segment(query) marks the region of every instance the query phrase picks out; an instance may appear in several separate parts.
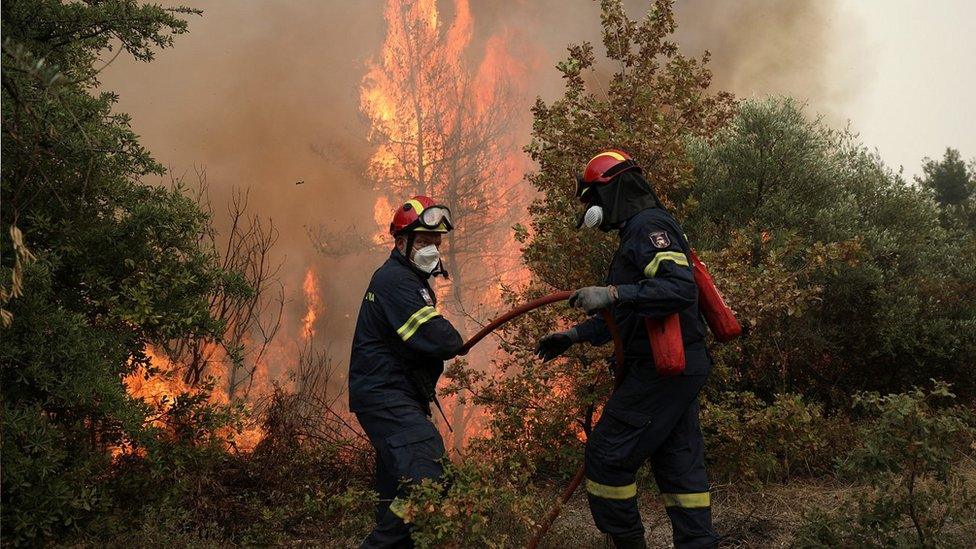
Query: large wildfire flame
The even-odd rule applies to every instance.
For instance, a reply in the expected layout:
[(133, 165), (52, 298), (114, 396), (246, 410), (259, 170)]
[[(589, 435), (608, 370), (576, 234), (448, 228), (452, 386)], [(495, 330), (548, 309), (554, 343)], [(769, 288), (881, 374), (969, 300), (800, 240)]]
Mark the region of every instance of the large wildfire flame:
[[(498, 230), (476, 232), (481, 242), (466, 242), (467, 248), (484, 250), (482, 261), (475, 261), (468, 269), (491, 273), (497, 278), (489, 286), (482, 281), (475, 290), (482, 304), (499, 304), (502, 281), (511, 285), (527, 280), (527, 271), (521, 266), (518, 248), (508, 221), (523, 218), (530, 194), (520, 180), (530, 165), (520, 146), (527, 137), (530, 124), (527, 108), (518, 108), (515, 103), (522, 95), (535, 59), (531, 52), (511, 52), (510, 45), (523, 42), (505, 27), (485, 40), (482, 52), (472, 52), (473, 20), (468, 0), (454, 0), (451, 24), (444, 23), (435, 0), (387, 0), (384, 14), (388, 30), (379, 57), (369, 64), (360, 89), (360, 108), (370, 121), (370, 140), (376, 145), (367, 170), (378, 188), (373, 212), (377, 228), (372, 240), (378, 244), (389, 243), (388, 227), (395, 206), (416, 194), (425, 194), (455, 209), (456, 220), (481, 227), (498, 223)], [(475, 233), (475, 227), (457, 226), (459, 238)], [(480, 60), (474, 68), (466, 59), (480, 54)], [(498, 112), (506, 113), (504, 120), (497, 120)]]

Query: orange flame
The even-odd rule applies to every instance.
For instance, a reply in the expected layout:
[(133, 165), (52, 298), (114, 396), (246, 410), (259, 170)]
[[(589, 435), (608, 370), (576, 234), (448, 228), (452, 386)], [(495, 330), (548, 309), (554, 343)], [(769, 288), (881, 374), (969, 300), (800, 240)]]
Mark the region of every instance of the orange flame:
[[(164, 408), (171, 405), (180, 394), (192, 392), (192, 388), (185, 383), (180, 375), (175, 371), (171, 362), (161, 353), (151, 346), (147, 346), (145, 352), (153, 365), (161, 371), (157, 374), (147, 378), (144, 372), (140, 369), (126, 376), (123, 382), (129, 394), (144, 401), (154, 409)], [(163, 419), (157, 418), (152, 421), (153, 425), (160, 427), (164, 426)]]
[(372, 238), (374, 244), (379, 245), (383, 245), (387, 243), (390, 237), (389, 232), (389, 227), (393, 216), (394, 208), (386, 195), (380, 195), (376, 200), (374, 207), (374, 219), (378, 228)]
[(416, 194), (438, 195), (441, 190), (434, 174), (445, 153), (446, 129), (457, 125), (459, 112), (450, 87), (465, 78), (462, 56), (471, 41), (473, 22), (467, 0), (454, 0), (455, 18), (446, 30), (440, 19), (436, 0), (419, 0), (415, 2), (389, 0), (384, 11), (387, 33), (379, 60), (370, 63), (360, 91), (361, 108), (371, 120), (369, 139), (378, 145), (369, 162), (369, 171), (394, 187), (381, 189), (374, 208), (374, 214), (379, 230), (377, 236), (385, 241), (391, 207), (390, 194), (399, 201)]
[[(146, 346), (145, 351), (155, 372), (149, 376), (144, 369), (140, 368), (125, 377), (123, 383), (129, 395), (145, 402), (150, 408), (152, 415), (147, 419), (149, 424), (168, 432), (171, 428), (167, 421), (167, 416), (181, 396), (202, 394), (202, 389), (188, 385), (183, 379), (177, 366), (162, 352), (151, 346)], [(249, 425), (237, 432), (227, 427), (218, 433), (229, 448), (232, 444), (237, 450), (251, 451), (264, 436), (263, 430), (257, 425)], [(218, 378), (215, 389), (208, 393), (208, 401), (214, 405), (229, 405), (227, 393), (219, 388), (223, 380)], [(122, 447), (111, 448), (113, 458), (126, 453), (144, 454), (142, 449), (135, 449), (124, 443)]]
[(308, 268), (306, 272), (303, 284), (303, 289), (306, 301), (306, 312), (301, 322), (301, 337), (303, 341), (308, 342), (315, 336), (315, 322), (321, 309), (322, 305), (315, 274), (312, 268)]

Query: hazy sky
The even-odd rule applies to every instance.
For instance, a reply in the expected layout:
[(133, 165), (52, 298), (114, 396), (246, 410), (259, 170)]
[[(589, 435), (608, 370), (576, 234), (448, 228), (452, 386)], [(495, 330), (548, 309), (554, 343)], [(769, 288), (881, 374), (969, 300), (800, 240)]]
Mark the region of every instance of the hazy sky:
[(845, 77), (858, 79), (859, 87), (846, 109), (854, 129), (860, 133), (865, 144), (877, 148), (887, 163), (893, 167), (903, 166), (907, 177), (919, 173), (922, 156), (939, 157), (947, 146), (958, 148), (967, 159), (976, 157), (976, 17), (976, 2), (969, 0), (847, 0), (838, 5), (837, 18), (860, 18), (863, 31), (860, 41), (864, 51), (863, 56), (849, 56)]
[[(876, 148), (892, 167), (904, 166), (908, 177), (919, 172), (922, 156), (939, 156), (947, 145), (960, 149), (966, 159), (976, 157), (976, 102), (972, 98), (976, 85), (976, 0), (945, 0), (677, 0), (679, 34), (694, 55), (696, 48), (712, 48), (718, 83), (733, 89), (740, 98), (781, 92), (810, 100), (812, 109), (822, 113), (835, 125), (849, 120), (866, 145)], [(190, 35), (177, 38), (175, 49), (160, 53), (158, 61), (147, 67), (122, 59), (104, 73), (107, 87), (122, 92), (121, 108), (134, 114), (134, 124), (163, 162), (184, 160), (184, 154), (168, 158), (165, 150), (180, 146), (154, 129), (166, 123), (155, 118), (159, 111), (141, 108), (165, 100), (152, 94), (175, 86), (187, 91), (196, 87), (210, 95), (220, 91), (204, 81), (216, 65), (204, 62), (209, 58), (220, 64), (274, 40), (272, 49), (294, 56), (301, 50), (287, 51), (280, 43), (293, 33), (300, 43), (305, 30), (323, 34), (354, 34), (347, 50), (308, 51), (305, 63), (292, 59), (278, 65), (328, 73), (327, 62), (341, 67), (329, 84), (335, 89), (347, 80), (348, 96), (354, 96), (361, 75), (355, 72), (373, 52), (365, 51), (383, 36), (381, 0), (304, 2), (292, 0), (273, 3), (200, 0), (180, 2), (205, 8), (204, 18), (191, 18)], [(504, 21), (505, 12), (520, 12), (539, 29), (523, 36), (543, 51), (545, 70), (563, 53), (565, 44), (583, 38), (598, 41), (597, 6), (588, 0), (470, 0), (477, 20)], [(539, 94), (558, 90), (558, 75), (550, 69), (551, 81), (538, 81)], [(635, 17), (647, 3), (641, 0), (626, 0)], [(199, 131), (208, 133), (210, 116), (202, 116)], [(223, 97), (220, 107), (232, 108), (235, 97)], [(186, 106), (194, 111), (209, 107), (206, 101)], [(735, 75), (723, 75), (723, 67), (735, 64)], [(193, 162), (213, 165), (212, 159), (200, 157)], [(249, 101), (240, 87), (236, 100)], [(329, 21), (339, 21), (340, 28), (330, 27)]]

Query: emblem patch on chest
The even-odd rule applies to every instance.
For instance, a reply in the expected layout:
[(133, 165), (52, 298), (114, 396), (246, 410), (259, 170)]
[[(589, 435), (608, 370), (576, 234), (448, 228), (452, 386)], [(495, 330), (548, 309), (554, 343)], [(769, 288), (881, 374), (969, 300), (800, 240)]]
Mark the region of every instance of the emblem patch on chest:
[(657, 248), (661, 249), (669, 247), (671, 243), (670, 239), (666, 231), (656, 231), (650, 233), (649, 237), (653, 245)]
[(427, 305), (432, 306), (434, 305), (433, 300), (430, 294), (426, 288), (421, 288), (419, 291), (420, 295)]

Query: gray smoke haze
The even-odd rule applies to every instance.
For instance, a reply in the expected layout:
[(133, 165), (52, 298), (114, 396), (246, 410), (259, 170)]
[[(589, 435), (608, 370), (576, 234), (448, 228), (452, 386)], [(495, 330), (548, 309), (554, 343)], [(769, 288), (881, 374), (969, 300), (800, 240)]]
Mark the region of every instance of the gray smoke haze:
[[(354, 224), (373, 229), (373, 195), (361, 179), (370, 150), (366, 142), (367, 122), (359, 113), (359, 87), (368, 60), (377, 54), (385, 33), (382, 2), (314, 1), (261, 2), (193, 1), (205, 14), (190, 21), (190, 34), (177, 38), (175, 48), (160, 52), (155, 63), (140, 64), (121, 58), (101, 74), (102, 88), (120, 93), (119, 110), (132, 114), (134, 129), (157, 158), (177, 175), (205, 166), (218, 213), (232, 186), (250, 187), (252, 210), (274, 219), (282, 234), (275, 254), (284, 261), (283, 278), (290, 303), (283, 332), (297, 334), (297, 322), (305, 308), (301, 285), (306, 268), (315, 267), (326, 307), (318, 322), (317, 344), (331, 343), (336, 359), (346, 361), (358, 305), (369, 278), (386, 253), (381, 251), (342, 258), (324, 257), (315, 251), (304, 229), (322, 224), (337, 230)], [(736, 3), (689, 0), (677, 4), (678, 40), (685, 54), (698, 56), (705, 49), (712, 50), (716, 87), (744, 96), (787, 93), (809, 100), (813, 108), (835, 116), (855, 89), (853, 83), (830, 77), (838, 58), (833, 1), (750, 0)], [(586, 40), (600, 44), (599, 5), (589, 1), (473, 1), (474, 36), (469, 53), (476, 62), (487, 39), (504, 30), (521, 42), (512, 49), (538, 56), (539, 67), (525, 87), (531, 92), (519, 110), (527, 121), (535, 94), (552, 100), (563, 86), (554, 66), (569, 44)], [(647, 3), (628, 0), (630, 16), (639, 18)], [(441, 1), (442, 15), (449, 22), (452, 9), (450, 1)], [(528, 143), (527, 132), (519, 142)]]

